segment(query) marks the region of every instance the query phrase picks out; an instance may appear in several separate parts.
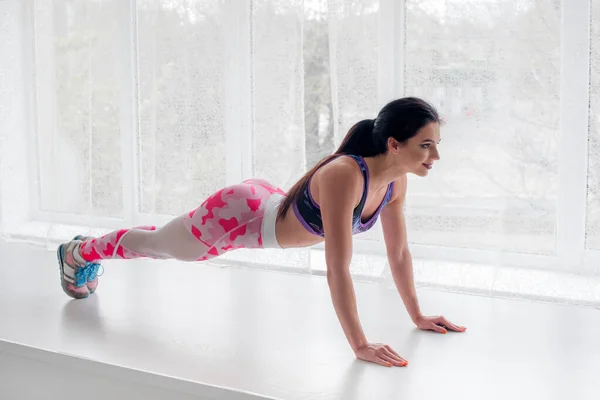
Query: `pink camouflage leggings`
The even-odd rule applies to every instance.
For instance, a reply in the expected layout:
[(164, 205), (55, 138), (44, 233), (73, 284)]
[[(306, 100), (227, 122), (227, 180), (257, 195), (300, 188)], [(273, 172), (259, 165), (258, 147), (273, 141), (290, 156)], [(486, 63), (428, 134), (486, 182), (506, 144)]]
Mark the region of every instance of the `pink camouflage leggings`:
[(159, 229), (153, 226), (144, 226), (128, 229), (117, 230), (98, 238), (89, 239), (82, 243), (79, 252), (84, 261), (94, 262), (104, 259), (128, 259), (145, 257), (162, 259), (173, 258), (188, 261), (201, 261), (220, 256), (228, 251), (243, 248), (263, 248), (261, 229), (266, 200), (274, 193), (285, 195), (284, 191), (261, 179), (251, 179), (239, 184), (226, 187), (209, 196), (197, 209), (178, 217)]

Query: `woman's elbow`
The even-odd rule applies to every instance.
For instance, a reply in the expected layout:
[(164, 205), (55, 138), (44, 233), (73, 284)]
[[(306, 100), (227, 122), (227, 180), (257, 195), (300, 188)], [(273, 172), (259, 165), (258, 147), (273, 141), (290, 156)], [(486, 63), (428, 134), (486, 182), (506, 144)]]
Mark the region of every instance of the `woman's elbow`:
[(390, 264), (394, 264), (395, 265), (404, 263), (407, 259), (410, 259), (411, 255), (409, 250), (407, 246), (405, 247), (399, 248), (389, 254), (388, 256)]
[(350, 276), (349, 263), (347, 265), (337, 264), (333, 265), (329, 264), (327, 267), (326, 274), (327, 280), (330, 287), (338, 285), (343, 283)]

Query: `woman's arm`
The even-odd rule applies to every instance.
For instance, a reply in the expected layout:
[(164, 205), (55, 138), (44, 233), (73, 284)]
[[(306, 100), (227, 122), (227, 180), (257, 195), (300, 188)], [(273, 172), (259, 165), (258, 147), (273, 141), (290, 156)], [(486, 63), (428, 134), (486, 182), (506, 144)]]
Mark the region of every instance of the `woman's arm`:
[(362, 360), (376, 363), (387, 366), (407, 366), (407, 361), (398, 355), (390, 346), (379, 343), (368, 343), (359, 320), (354, 289), (349, 267), (352, 253), (352, 219), (353, 209), (359, 201), (362, 193), (363, 181), (362, 177), (353, 160), (339, 160), (328, 165), (320, 171), (318, 180), (319, 200), (325, 235), (325, 248), (327, 268), (327, 278), (334, 307), (347, 339), (357, 358)]
[(416, 323), (422, 315), (419, 305), (414, 282), (412, 259), (408, 246), (406, 227), (403, 210), (405, 201), (407, 182), (405, 176), (395, 182), (393, 198), (384, 208), (381, 213), (381, 220), (389, 265), (397, 289), (412, 321)]
[(352, 218), (353, 210), (361, 195), (362, 184), (359, 170), (343, 160), (339, 162), (332, 162), (319, 172), (318, 183), (319, 202), (322, 217), (325, 236), (325, 253), (327, 268), (327, 279), (334, 307), (341, 325), (350, 345), (355, 352), (361, 347), (368, 343), (359, 320), (354, 289), (349, 268), (352, 256)]
[(431, 330), (441, 333), (446, 333), (448, 329), (459, 332), (464, 332), (466, 328), (452, 323), (442, 316), (424, 316), (420, 310), (414, 282), (412, 259), (408, 246), (406, 227), (403, 210), (406, 194), (406, 176), (395, 183), (394, 196), (382, 211), (381, 219), (390, 269), (396, 286), (411, 319), (420, 330)]

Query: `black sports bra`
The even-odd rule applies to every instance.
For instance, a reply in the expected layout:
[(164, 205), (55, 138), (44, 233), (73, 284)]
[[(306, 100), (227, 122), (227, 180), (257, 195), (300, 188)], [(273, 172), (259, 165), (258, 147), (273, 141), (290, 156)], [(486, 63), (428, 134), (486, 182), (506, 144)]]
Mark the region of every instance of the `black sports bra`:
[[(353, 222), (352, 226), (353, 234), (364, 232), (370, 229), (375, 224), (382, 209), (389, 201), (392, 194), (394, 182), (389, 184), (385, 195), (381, 203), (371, 218), (367, 221), (363, 223), (361, 217), (368, 193), (369, 177), (369, 169), (363, 157), (354, 155), (346, 154), (358, 163), (364, 178), (363, 194), (359, 203), (353, 210)], [(324, 232), (320, 208), (313, 199), (310, 190), (310, 185), (311, 177), (303, 190), (299, 199), (293, 205), (293, 209), (296, 216), (305, 228), (310, 232), (319, 236), (324, 237)]]

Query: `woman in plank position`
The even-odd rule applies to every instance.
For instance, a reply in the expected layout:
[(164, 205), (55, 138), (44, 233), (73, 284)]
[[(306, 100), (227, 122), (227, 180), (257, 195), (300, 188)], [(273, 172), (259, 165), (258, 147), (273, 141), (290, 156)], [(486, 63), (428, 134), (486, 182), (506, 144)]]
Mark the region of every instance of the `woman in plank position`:
[(303, 176), (287, 193), (262, 179), (251, 179), (219, 190), (210, 196), (197, 208), (174, 219), (161, 228), (148, 226), (117, 230), (98, 238), (78, 236), (57, 249), (62, 288), (70, 296), (81, 300), (96, 290), (98, 283), (97, 274), (101, 259), (128, 259), (144, 257), (188, 261), (204, 261), (238, 248), (290, 248), (311, 246), (324, 241), (328, 282), (334, 307), (351, 348), (359, 359), (389, 366), (406, 366), (408, 362), (387, 345), (368, 342), (359, 321), (354, 290), (349, 269), (352, 253), (352, 235), (369, 230), (381, 218), (388, 260), (396, 287), (412, 320), (418, 328), (444, 333), (448, 330), (463, 332), (465, 328), (454, 324), (441, 316), (424, 316), (420, 310), (414, 285), (412, 261), (408, 246), (403, 210), (409, 173), (424, 177), (439, 158), (437, 146), (440, 140), (440, 119), (435, 108), (421, 99), (408, 97), (394, 100), (383, 107), (375, 119), (362, 120), (351, 128), (335, 153), (325, 158)]

